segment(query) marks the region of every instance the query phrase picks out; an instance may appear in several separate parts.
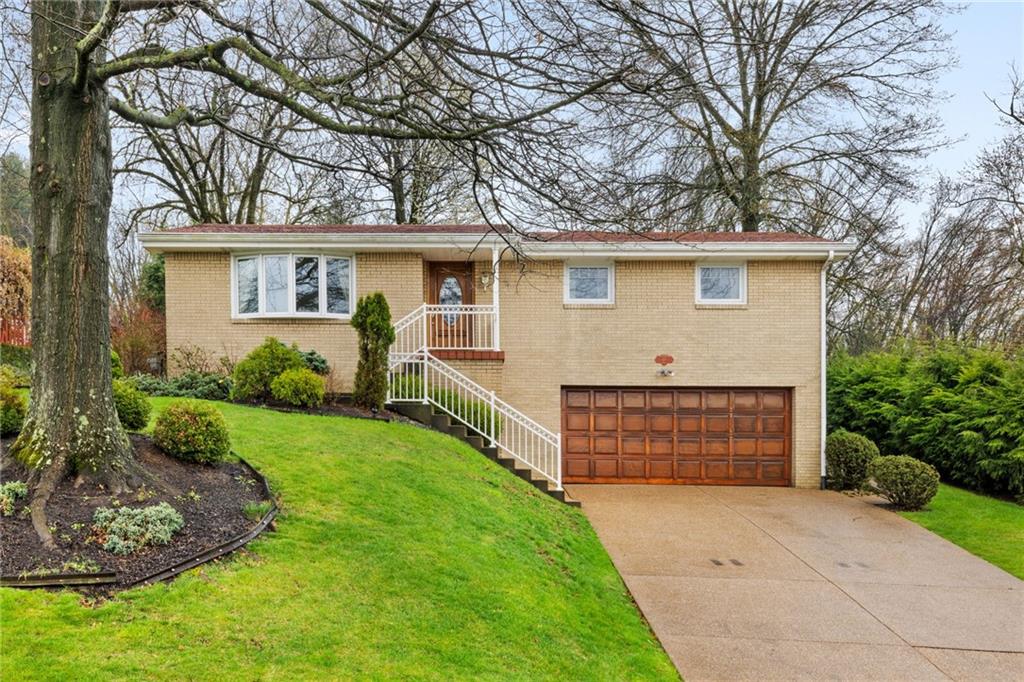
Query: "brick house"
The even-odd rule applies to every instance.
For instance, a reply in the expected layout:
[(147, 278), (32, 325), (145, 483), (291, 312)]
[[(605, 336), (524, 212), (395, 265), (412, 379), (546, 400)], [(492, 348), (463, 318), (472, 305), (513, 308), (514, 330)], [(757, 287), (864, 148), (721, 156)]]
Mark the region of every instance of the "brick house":
[(824, 275), (830, 261), (848, 256), (854, 245), (789, 233), (541, 233), (525, 237), (479, 225), (396, 226), (392, 225), (200, 225), (140, 235), (146, 249), (166, 255), (167, 348), (196, 344), (215, 356), (241, 357), (269, 335), (323, 354), (349, 390), (356, 365), (356, 335), (348, 321), (358, 296), (381, 290), (390, 303), (398, 337), (390, 355), (393, 379), (415, 377), (392, 391), (393, 403), (425, 403), (466, 425), (496, 451), (514, 459), (558, 490), (563, 482), (689, 483), (818, 486), (823, 475)]

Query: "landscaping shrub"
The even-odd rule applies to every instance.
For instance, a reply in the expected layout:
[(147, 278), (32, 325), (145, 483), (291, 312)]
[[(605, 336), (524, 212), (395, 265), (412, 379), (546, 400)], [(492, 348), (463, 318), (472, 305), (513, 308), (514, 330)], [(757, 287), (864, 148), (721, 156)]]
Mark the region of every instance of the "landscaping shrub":
[(825, 448), (828, 484), (830, 488), (838, 490), (860, 489), (867, 476), (867, 465), (880, 455), (878, 447), (866, 437), (839, 428), (827, 436)]
[(295, 406), (308, 407), (318, 407), (324, 402), (325, 386), (323, 378), (307, 368), (286, 370), (272, 381), (271, 388), (272, 394), (275, 399)]
[(830, 428), (845, 428), (874, 440), (883, 452), (901, 452), (933, 465), (947, 481), (976, 490), (1024, 495), (1024, 353), (1015, 357), (996, 351), (942, 343), (934, 345), (909, 344), (890, 351), (854, 356), (839, 355), (830, 362), (828, 396)]
[(157, 418), (153, 433), (154, 443), (168, 454), (180, 459), (207, 464), (223, 460), (229, 454), (230, 444), (226, 423), (221, 413), (213, 406), (196, 400), (186, 399), (170, 403)]
[(377, 410), (382, 409), (387, 398), (388, 382), (388, 351), (396, 336), (391, 321), (390, 309), (386, 299), (382, 293), (376, 292), (359, 299), (351, 321), (358, 334), (358, 342), (359, 354), (353, 393), (353, 403), (366, 409)]
[(893, 456), (877, 457), (868, 464), (868, 476), (875, 488), (897, 508), (911, 511), (921, 509), (928, 504), (937, 492), (940, 478), (936, 468), (911, 456)]
[(156, 505), (140, 508), (119, 507), (115, 508), (99, 508), (94, 513), (92, 530), (95, 538), (104, 549), (120, 555), (130, 554), (146, 546), (168, 544), (173, 534), (184, 526), (184, 519), (175, 509), (165, 502)]
[(19, 387), (23, 388), (30, 386), (30, 377), (28, 373), (12, 365), (0, 365), (0, 383), (6, 384), (13, 387)]
[(10, 481), (0, 485), (0, 515), (5, 516), (12, 516), (15, 502), (26, 497), (28, 493), (27, 485), (23, 482), (19, 481)]
[(168, 380), (145, 374), (138, 374), (131, 377), (130, 381), (141, 391), (152, 396), (164, 396), (194, 398), (208, 400), (227, 400), (231, 392), (232, 382), (231, 377), (224, 374), (212, 372), (208, 373), (188, 372)]
[(272, 337), (268, 337), (263, 343), (251, 352), (235, 366), (233, 377), (232, 399), (240, 401), (254, 401), (265, 400), (271, 397), (271, 382), (285, 370), (304, 368), (305, 364), (301, 355), (295, 346), (289, 347)]
[(321, 376), (325, 376), (329, 373), (330, 369), (326, 359), (315, 350), (300, 351), (300, 353), (307, 368), (313, 372)]
[(12, 435), (20, 432), (27, 413), (28, 407), (26, 398), (12, 386), (6, 383), (0, 383), (0, 436)]
[(136, 388), (134, 384), (128, 380), (116, 378), (113, 382), (113, 394), (115, 406), (120, 422), (125, 429), (136, 431), (144, 429), (148, 423), (151, 411), (151, 405), (145, 394)]
[[(486, 434), (490, 431), (491, 409), (488, 402), (462, 398), (455, 392), (435, 386), (430, 386), (430, 398), (440, 404), (448, 406), (453, 406), (458, 413), (469, 415), (468, 424), (480, 434)], [(421, 378), (416, 375), (408, 375), (395, 379), (392, 383), (392, 393), (401, 396), (421, 396), (423, 392)], [(502, 425), (500, 417), (495, 414), (495, 439), (501, 434)]]
[(123, 365), (120, 357), (115, 350), (111, 349), (110, 353), (111, 359), (111, 370), (112, 378), (117, 379), (125, 378)]
[(27, 374), (29, 373), (31, 362), (31, 348), (27, 346), (19, 346), (8, 344), (0, 344), (0, 363), (11, 366)]

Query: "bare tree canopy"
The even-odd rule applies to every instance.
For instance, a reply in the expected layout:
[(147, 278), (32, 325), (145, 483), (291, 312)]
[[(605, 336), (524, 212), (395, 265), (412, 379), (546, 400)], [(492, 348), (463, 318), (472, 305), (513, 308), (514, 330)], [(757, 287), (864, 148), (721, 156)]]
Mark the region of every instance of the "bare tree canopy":
[(593, 58), (615, 61), (635, 54), (637, 66), (628, 73), (623, 86), (600, 95), (606, 107), (597, 118), (607, 138), (607, 170), (598, 184), (617, 189), (607, 194), (594, 187), (592, 202), (604, 196), (607, 220), (666, 226), (754, 230), (803, 230), (807, 214), (827, 208), (833, 213), (829, 232), (841, 234), (858, 212), (849, 195), (863, 196), (863, 188), (885, 187), (890, 194), (908, 191), (914, 183), (907, 162), (932, 149), (938, 125), (931, 111), (934, 77), (954, 61), (937, 20), (949, 7), (936, 0), (891, 0), (863, 2), (701, 0), (629, 3), (616, 0), (594, 0), (584, 8), (565, 12), (574, 22), (585, 16)]

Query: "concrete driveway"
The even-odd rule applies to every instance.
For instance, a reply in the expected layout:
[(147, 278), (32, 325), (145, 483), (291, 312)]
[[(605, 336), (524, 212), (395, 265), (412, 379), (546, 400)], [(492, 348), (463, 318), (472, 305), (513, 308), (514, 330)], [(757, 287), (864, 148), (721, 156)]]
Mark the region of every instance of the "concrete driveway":
[(685, 680), (891, 679), (900, 680), (1024, 680), (1024, 582), (864, 498), (852, 498), (834, 492), (740, 487), (579, 485), (567, 487), (572, 497), (578, 499), (642, 611)]

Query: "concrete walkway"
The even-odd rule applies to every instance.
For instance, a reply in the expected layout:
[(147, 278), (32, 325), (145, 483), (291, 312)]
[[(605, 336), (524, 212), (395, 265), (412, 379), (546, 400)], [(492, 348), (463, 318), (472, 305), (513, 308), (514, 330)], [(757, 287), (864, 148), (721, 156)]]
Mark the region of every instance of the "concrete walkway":
[(1024, 582), (864, 498), (852, 498), (834, 492), (740, 487), (579, 485), (566, 488), (579, 501), (640, 607), (685, 680), (791, 679), (912, 680), (1024, 680)]

